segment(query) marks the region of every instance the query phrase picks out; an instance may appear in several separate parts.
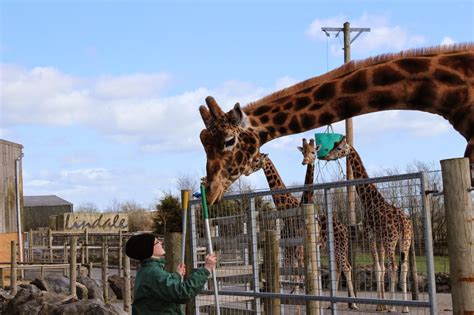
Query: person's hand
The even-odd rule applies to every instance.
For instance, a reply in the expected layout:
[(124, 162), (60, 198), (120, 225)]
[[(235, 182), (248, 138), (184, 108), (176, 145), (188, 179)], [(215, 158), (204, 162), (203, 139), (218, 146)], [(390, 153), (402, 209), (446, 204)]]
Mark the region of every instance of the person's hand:
[(215, 268), (217, 263), (217, 257), (215, 253), (211, 254), (210, 254), (205, 257), (205, 263), (204, 267), (211, 273)]
[(184, 276), (186, 272), (186, 268), (185, 264), (181, 263), (180, 263), (177, 268), (177, 270), (178, 274), (182, 277), (184, 277)]

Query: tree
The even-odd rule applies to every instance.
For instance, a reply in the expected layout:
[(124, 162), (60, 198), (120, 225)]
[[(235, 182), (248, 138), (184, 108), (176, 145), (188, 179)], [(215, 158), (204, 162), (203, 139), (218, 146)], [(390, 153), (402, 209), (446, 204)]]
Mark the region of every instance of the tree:
[(91, 202), (87, 202), (79, 205), (74, 211), (74, 212), (79, 213), (95, 213), (99, 211), (97, 206), (93, 203)]
[(182, 217), (181, 204), (179, 199), (170, 193), (166, 193), (159, 201), (159, 202), (156, 206), (157, 211), (153, 219), (153, 231), (159, 235), (163, 235), (167, 232), (182, 232)]

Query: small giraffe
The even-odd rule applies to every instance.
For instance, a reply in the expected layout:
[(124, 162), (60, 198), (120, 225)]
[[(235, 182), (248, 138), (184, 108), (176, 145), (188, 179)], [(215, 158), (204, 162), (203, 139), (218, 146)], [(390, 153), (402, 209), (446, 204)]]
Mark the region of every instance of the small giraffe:
[[(355, 297), (353, 289), (351, 274), (351, 266), (347, 258), (348, 248), (348, 230), (344, 225), (334, 218), (333, 223), (335, 248), (336, 268), (336, 289), (338, 286), (341, 268), (346, 277), (351, 297)], [(285, 189), (286, 187), (282, 179), (268, 155), (260, 152), (252, 164), (252, 172), (258, 171), (259, 169), (263, 169), (270, 189)], [(272, 195), (276, 209), (290, 209), (300, 207), (300, 201), (290, 193), (284, 193), (282, 194), (276, 194)], [(304, 221), (298, 218), (291, 218), (294, 221), (289, 221), (290, 218), (285, 218), (284, 223), (285, 234), (291, 236), (304, 236)], [(295, 254), (291, 251), (285, 251), (285, 265), (293, 264), (288, 257), (295, 257), (298, 267), (304, 267), (304, 250), (302, 245), (295, 248)], [(320, 234), (320, 244), (325, 247), (327, 239), (327, 227), (325, 215), (318, 218)], [(306, 172), (305, 185), (313, 184), (313, 174)], [(306, 197), (303, 195), (302, 200), (312, 200), (312, 190), (309, 195), (305, 193)], [(308, 168), (314, 169), (314, 157), (312, 163), (308, 161)], [(309, 142), (314, 150), (314, 140)], [(357, 309), (356, 304), (352, 304), (350, 308)], [(306, 148), (309, 157), (310, 151)], [(294, 230), (290, 228), (297, 226)]]
[[(349, 235), (347, 226), (344, 225), (335, 218), (333, 218), (334, 243), (334, 247), (336, 263), (336, 290), (337, 290), (342, 269), (346, 279), (350, 297), (355, 297), (352, 280), (352, 268), (348, 257), (349, 241)], [(307, 165), (307, 168), (305, 180), (305, 185), (313, 184), (314, 180), (314, 165), (319, 148), (316, 148), (314, 139), (310, 139), (309, 143), (304, 137), (302, 147), (297, 147), (299, 151), (303, 154), (303, 158), (302, 165)], [(327, 247), (327, 221), (325, 215), (318, 215), (319, 237), (319, 244), (323, 247)], [(313, 203), (313, 197), (314, 191), (311, 189), (304, 191), (301, 203)], [(357, 309), (357, 305), (354, 303), (349, 305), (351, 309)]]
[[(402, 262), (401, 267), (400, 281), (402, 288), (404, 300), (408, 300), (407, 287), (408, 258), (412, 235), (412, 226), (410, 220), (405, 214), (402, 209), (398, 208), (386, 201), (386, 200), (374, 184), (364, 184), (362, 185), (356, 185), (356, 191), (362, 203), (364, 211), (363, 219), (364, 231), (368, 240), (371, 253), (374, 263), (374, 268), (376, 273), (378, 297), (384, 299), (384, 294), (385, 254), (387, 255), (388, 261), (387, 269), (390, 275), (390, 290), (395, 299), (395, 288), (397, 277), (397, 271), (398, 267), (395, 260), (395, 250), (398, 243), (401, 250), (401, 258)], [(360, 157), (356, 150), (346, 142), (345, 136), (328, 154), (324, 159), (331, 160), (347, 157), (353, 171), (354, 179), (367, 179), (368, 175)], [(376, 310), (385, 310), (385, 305), (378, 305)], [(405, 313), (409, 312), (408, 307), (404, 306), (403, 311)], [(395, 311), (393, 307), (388, 311)]]
[(206, 98), (206, 105), (199, 108), (205, 127), (199, 135), (207, 156), (206, 170), (208, 179), (206, 189), (209, 204), (213, 204), (221, 199), (225, 192), (240, 176), (249, 172), (253, 159), (258, 155), (260, 147), (273, 139), (310, 130), (352, 117), (369, 113), (390, 110), (417, 110), (440, 115), (449, 121), (452, 125), (467, 141), (465, 156), (470, 158), (472, 178), (474, 182), (474, 43), (419, 49), (393, 54), (387, 54), (360, 61), (347, 63), (339, 68), (317, 77), (311, 78), (265, 97), (242, 108), (238, 103), (226, 114), (211, 96)]

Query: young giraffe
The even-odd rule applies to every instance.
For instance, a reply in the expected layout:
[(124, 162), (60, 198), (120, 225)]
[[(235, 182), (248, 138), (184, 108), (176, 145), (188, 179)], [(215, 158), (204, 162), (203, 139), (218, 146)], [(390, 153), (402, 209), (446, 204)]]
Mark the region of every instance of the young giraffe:
[[(349, 245), (349, 234), (347, 226), (341, 223), (335, 218), (333, 218), (334, 243), (334, 247), (336, 263), (336, 289), (337, 291), (341, 273), (341, 269), (345, 276), (350, 297), (355, 297), (352, 280), (352, 270), (348, 255)], [(303, 138), (303, 146), (297, 148), (303, 155), (302, 165), (307, 165), (307, 168), (305, 180), (305, 185), (312, 184), (314, 183), (314, 166), (317, 154), (317, 150), (314, 139), (310, 139), (309, 144), (305, 138)], [(327, 221), (325, 215), (319, 215), (317, 220), (319, 228), (319, 243), (322, 247), (327, 248)], [(314, 191), (312, 190), (305, 190), (303, 194), (301, 203), (313, 203)], [(351, 309), (357, 309), (357, 305), (354, 303), (349, 305)]]
[[(371, 253), (373, 259), (377, 282), (377, 290), (379, 298), (384, 299), (384, 294), (385, 254), (387, 255), (388, 261), (387, 269), (390, 275), (390, 290), (395, 299), (395, 288), (397, 277), (397, 271), (398, 267), (395, 260), (395, 250), (398, 243), (401, 250), (401, 258), (402, 262), (401, 266), (400, 281), (402, 288), (404, 300), (408, 299), (407, 288), (408, 258), (412, 235), (412, 226), (410, 220), (404, 213), (402, 209), (396, 207), (388, 202), (379, 191), (374, 184), (364, 184), (362, 185), (356, 185), (356, 190), (364, 208), (363, 222), (365, 235), (368, 240)], [(367, 179), (368, 175), (360, 157), (356, 150), (346, 142), (345, 136), (328, 154), (324, 159), (331, 160), (347, 157), (353, 171), (354, 179)], [(385, 305), (378, 305), (377, 310), (385, 310)], [(409, 312), (408, 307), (403, 307), (403, 313)], [(389, 310), (394, 312), (394, 306)]]
[[(341, 270), (343, 271), (346, 278), (350, 296), (355, 297), (352, 281), (351, 272), (351, 266), (348, 260), (348, 229), (334, 217), (333, 224), (335, 249), (336, 267), (336, 288), (338, 288)], [(253, 160), (252, 171), (253, 172), (263, 169), (270, 189), (285, 189), (286, 187), (282, 179), (273, 163), (267, 154), (261, 153)], [(297, 147), (300, 151), (305, 152), (305, 157), (303, 163), (307, 162), (307, 170), (305, 180), (305, 185), (313, 184), (314, 174), (314, 163), (316, 152), (313, 138), (308, 145), (305, 138), (303, 141), (303, 147)], [(304, 267), (304, 250), (302, 245), (295, 248), (286, 248), (284, 254), (284, 262), (285, 266), (293, 266), (295, 261), (299, 267)], [(302, 219), (296, 218), (285, 218), (283, 227), (285, 231), (284, 235), (293, 237), (297, 236), (304, 237), (304, 223)], [(300, 201), (290, 193), (272, 195), (276, 208), (280, 210), (296, 208), (300, 206)], [(325, 247), (327, 240), (327, 225), (325, 216), (319, 216), (318, 222), (320, 233), (320, 244)], [(312, 202), (314, 193), (310, 190), (303, 193), (301, 202), (307, 201)], [(351, 304), (350, 308), (357, 309), (356, 304)]]
[(243, 108), (238, 103), (227, 113), (223, 112), (215, 100), (211, 96), (206, 98), (207, 107), (203, 106), (199, 108), (206, 128), (201, 131), (200, 138), (207, 156), (206, 170), (208, 202), (212, 204), (220, 200), (230, 185), (242, 175), (249, 173), (253, 158), (259, 153), (260, 147), (271, 140), (287, 135), (296, 134), (352, 117), (369, 113), (395, 109), (422, 111), (440, 115), (447, 119), (453, 126), (468, 141), (465, 156), (470, 158), (473, 178), (474, 172), (474, 43), (429, 48), (384, 55), (357, 62), (351, 62), (320, 76), (305, 81), (270, 95)]
[[(285, 189), (286, 187), (282, 179), (273, 163), (267, 154), (261, 153), (254, 160), (252, 166), (251, 173), (258, 171), (261, 169), (263, 170), (269, 186), (271, 190), (280, 189)], [(283, 265), (286, 267), (304, 267), (304, 249), (302, 245), (296, 246), (285, 246), (283, 250)], [(286, 217), (282, 219), (282, 226), (281, 235), (283, 238), (294, 237), (304, 237), (304, 221), (302, 218)], [(271, 194), (277, 210), (285, 210), (297, 208), (300, 206), (299, 200), (290, 193)], [(299, 286), (296, 286), (292, 289), (291, 293), (298, 291)]]

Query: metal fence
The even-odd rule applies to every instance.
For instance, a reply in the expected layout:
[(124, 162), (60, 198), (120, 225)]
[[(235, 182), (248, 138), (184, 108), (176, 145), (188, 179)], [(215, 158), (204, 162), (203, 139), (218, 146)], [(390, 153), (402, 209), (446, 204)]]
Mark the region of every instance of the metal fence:
[[(361, 312), (372, 312), (382, 305), (401, 311), (401, 307), (409, 307), (412, 314), (436, 314), (435, 280), (429, 204), (426, 193), (426, 175), (422, 173), (408, 174), (368, 179), (320, 184), (285, 189), (254, 192), (227, 196), (217, 205), (210, 207), (209, 214), (213, 246), (219, 257), (219, 264), (216, 272), (221, 314), (351, 314), (355, 311), (348, 307), (354, 302)], [(390, 293), (390, 278), (394, 276), (385, 267), (385, 276), (380, 279), (374, 271), (374, 261), (371, 256), (365, 230), (368, 219), (360, 199), (356, 197), (357, 228), (356, 233), (347, 239), (353, 252), (352, 279), (356, 297), (349, 297), (347, 290), (348, 282), (343, 272), (340, 277), (339, 287), (336, 287), (338, 269), (344, 269), (344, 260), (340, 257), (347, 252), (341, 244), (341, 232), (348, 224), (348, 205), (345, 197), (347, 186), (368, 185), (376, 188), (388, 203), (400, 209), (405, 216), (410, 219), (413, 228), (412, 247), (410, 254), (410, 270), (408, 274), (408, 299), (404, 300), (399, 281), (394, 294)], [(194, 268), (202, 266), (207, 245), (200, 198), (190, 201), (191, 238)], [(313, 203), (293, 209), (275, 209), (273, 198), (286, 193), (298, 198), (307, 190), (314, 191)], [(206, 288), (194, 301), (195, 314), (216, 314), (212, 283), (210, 280)], [(399, 265), (400, 247), (396, 248), (397, 280), (402, 269)], [(379, 249), (383, 239), (375, 239)], [(386, 293), (377, 293), (377, 287)], [(386, 230), (390, 225), (383, 225)]]

